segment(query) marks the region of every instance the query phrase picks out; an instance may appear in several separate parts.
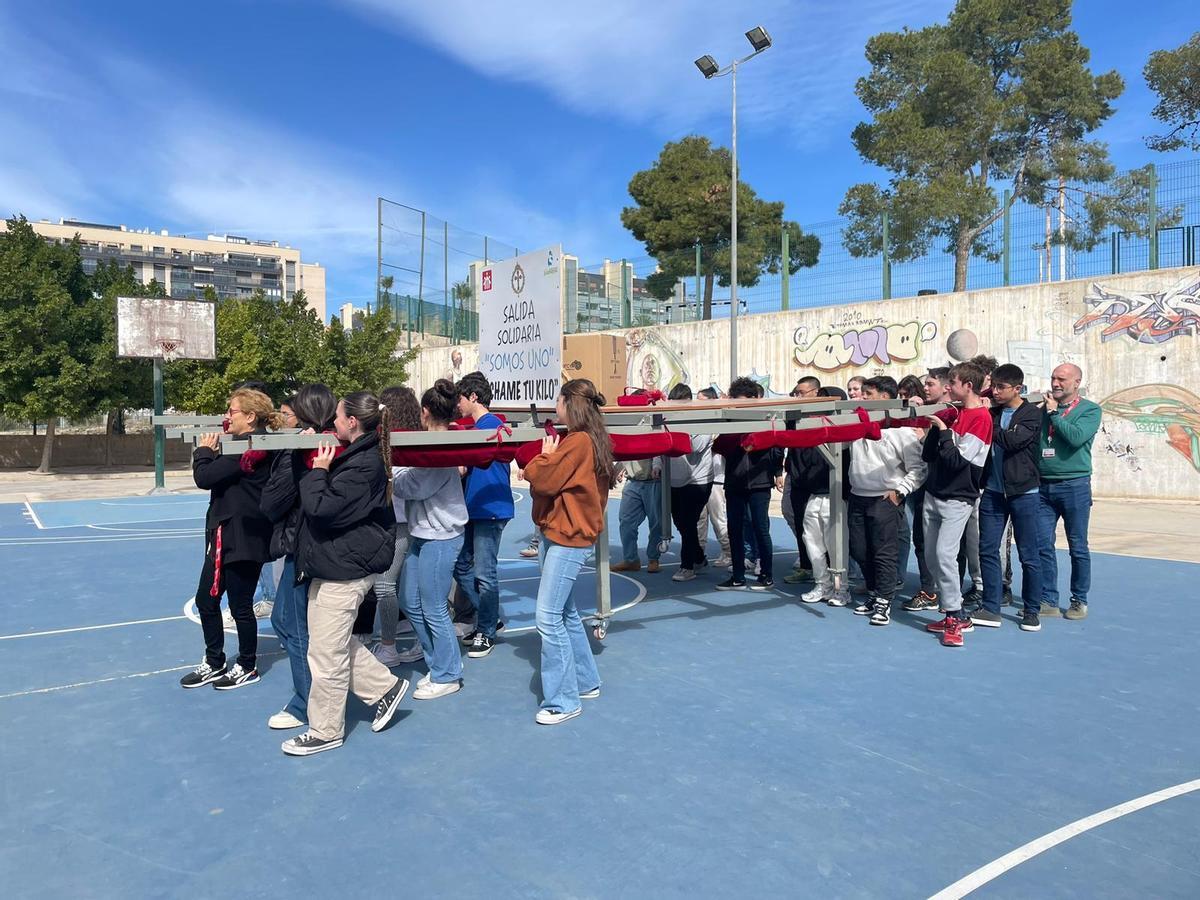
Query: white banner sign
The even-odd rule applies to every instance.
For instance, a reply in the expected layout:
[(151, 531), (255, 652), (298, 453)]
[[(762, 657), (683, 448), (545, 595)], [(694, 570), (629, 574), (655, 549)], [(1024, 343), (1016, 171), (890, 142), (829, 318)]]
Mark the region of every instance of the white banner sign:
[(480, 271), (477, 293), (479, 300), (479, 338), (480, 370), (492, 385), (494, 402), (498, 405), (537, 403), (542, 406), (553, 405), (560, 387), (562, 342), (561, 304), (563, 271), (560, 244), (549, 248), (491, 264)]

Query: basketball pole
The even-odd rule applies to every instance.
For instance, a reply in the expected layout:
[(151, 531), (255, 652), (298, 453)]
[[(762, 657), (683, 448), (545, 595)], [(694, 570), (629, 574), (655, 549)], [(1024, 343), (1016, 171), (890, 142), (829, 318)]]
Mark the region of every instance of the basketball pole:
[[(165, 436), (164, 425), (154, 425), (154, 449), (155, 487), (151, 493), (165, 493)], [(160, 417), (164, 412), (163, 361), (161, 357), (154, 357), (153, 362), (153, 392), (154, 414)]]

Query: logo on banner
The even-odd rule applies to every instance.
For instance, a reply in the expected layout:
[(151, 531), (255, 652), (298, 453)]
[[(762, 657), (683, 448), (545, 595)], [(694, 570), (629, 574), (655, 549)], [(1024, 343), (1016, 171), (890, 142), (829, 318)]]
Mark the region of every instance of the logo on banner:
[(482, 291), (492, 291), (492, 270), (488, 269), (483, 271), (482, 276)]
[(511, 285), (513, 292), (519, 296), (523, 291), (525, 284), (525, 276), (523, 268), (518, 263), (514, 268), (511, 278)]

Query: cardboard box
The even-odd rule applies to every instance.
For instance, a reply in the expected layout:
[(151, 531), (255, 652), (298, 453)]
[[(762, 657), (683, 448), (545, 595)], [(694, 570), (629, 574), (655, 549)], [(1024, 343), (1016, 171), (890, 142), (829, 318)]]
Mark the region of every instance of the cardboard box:
[(627, 356), (624, 335), (600, 334), (573, 334), (564, 336), (563, 366), (562, 381), (579, 378), (587, 378), (593, 382), (609, 404), (616, 404), (616, 397), (624, 393), (627, 377)]

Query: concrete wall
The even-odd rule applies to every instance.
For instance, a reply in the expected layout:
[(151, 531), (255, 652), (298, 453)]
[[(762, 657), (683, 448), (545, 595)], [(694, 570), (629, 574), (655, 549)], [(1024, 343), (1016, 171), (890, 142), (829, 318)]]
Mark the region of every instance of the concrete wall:
[[(105, 437), (101, 435), (69, 435), (56, 435), (52, 463), (54, 468), (96, 466), (105, 466)], [(0, 435), (0, 469), (35, 468), (40, 465), (45, 438), (41, 436), (23, 435)], [(113, 465), (153, 465), (153, 436), (149, 434), (113, 435)], [(168, 464), (190, 462), (193, 446), (176, 439), (168, 439), (166, 443), (166, 460)]]
[[(827, 383), (842, 385), (853, 375), (888, 374), (896, 378), (984, 353), (1023, 367), (1031, 390), (1045, 389), (1053, 366), (1072, 361), (1084, 370), (1084, 395), (1105, 407), (1104, 423), (1094, 445), (1096, 493), (1108, 497), (1198, 500), (1200, 490), (1200, 268), (1149, 271), (1119, 276), (754, 315), (739, 319), (739, 361), (742, 372), (760, 381), (771, 395), (786, 395), (800, 375), (815, 374)], [(682, 380), (694, 388), (729, 385), (729, 321), (716, 320), (625, 331), (629, 385), (666, 390)], [(451, 372), (450, 348), (423, 348), (413, 368), (414, 386), (425, 387)], [(477, 346), (462, 344), (460, 374), (477, 366)]]

